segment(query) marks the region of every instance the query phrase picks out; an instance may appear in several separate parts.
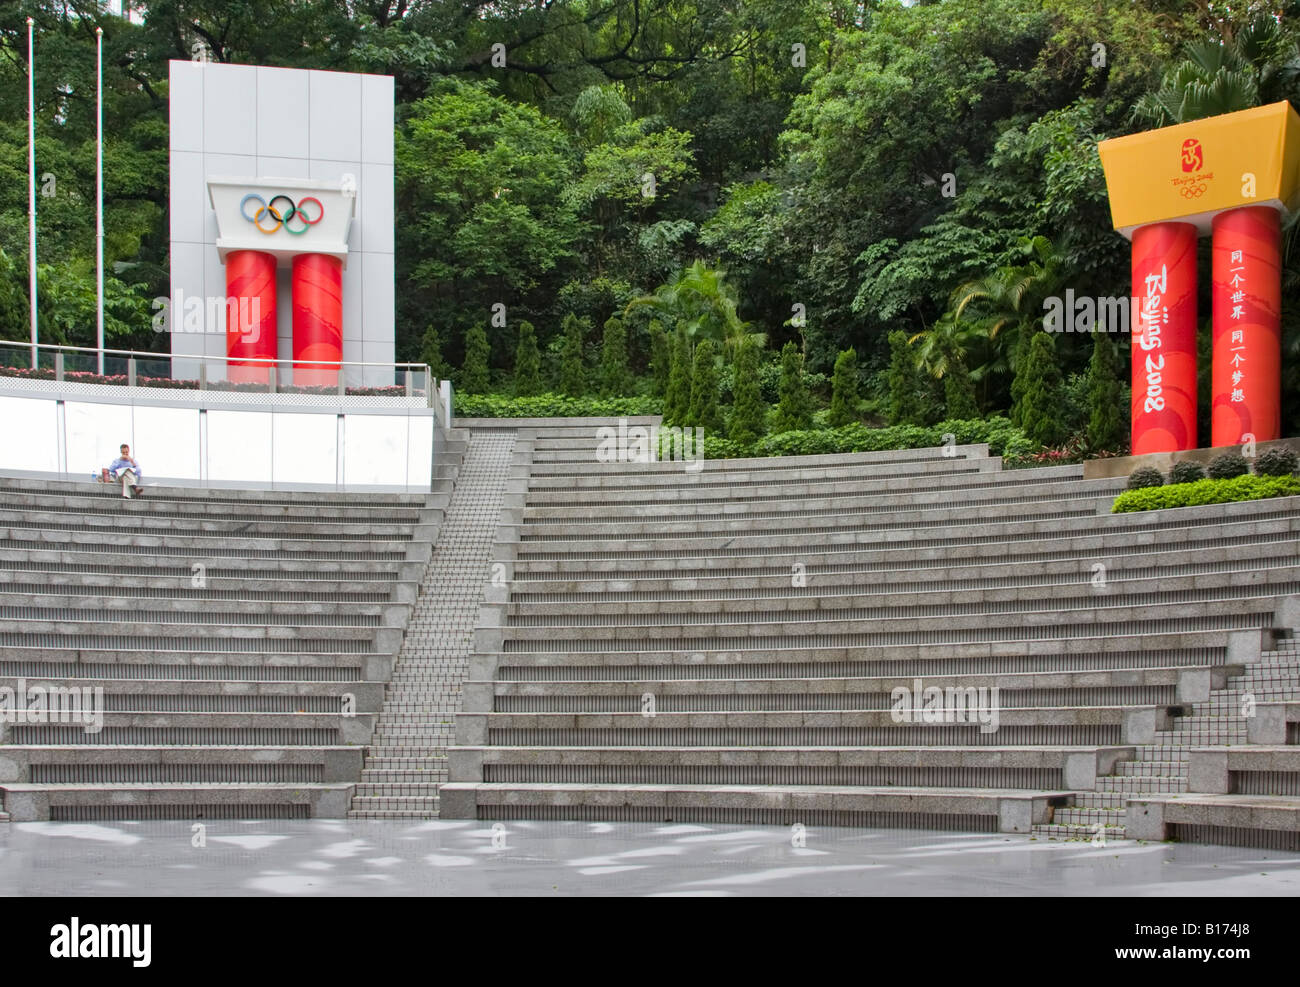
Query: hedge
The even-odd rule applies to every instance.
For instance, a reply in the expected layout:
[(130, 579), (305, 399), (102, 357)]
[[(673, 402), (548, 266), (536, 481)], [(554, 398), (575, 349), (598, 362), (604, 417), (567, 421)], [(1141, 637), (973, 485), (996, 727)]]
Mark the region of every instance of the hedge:
[(1119, 513), (1235, 502), (1285, 496), (1300, 495), (1300, 479), (1293, 476), (1264, 476), (1245, 475), (1227, 479), (1205, 479), (1193, 482), (1125, 491), (1117, 496), (1112, 507), (1112, 513)]
[(1004, 417), (981, 419), (944, 421), (933, 426), (899, 425), (873, 429), (857, 423), (839, 427), (785, 432), (762, 439), (756, 445), (752, 454), (757, 456), (818, 455), (834, 453), (912, 449), (943, 446), (947, 435), (957, 444), (989, 443), (991, 455), (1022, 455), (1038, 448)]
[(660, 399), (649, 397), (615, 398), (571, 397), (549, 393), (539, 395), (515, 397), (496, 394), (464, 394), (456, 392), (454, 396), (454, 413), (456, 417), (483, 418), (605, 417), (660, 415), (662, 403)]

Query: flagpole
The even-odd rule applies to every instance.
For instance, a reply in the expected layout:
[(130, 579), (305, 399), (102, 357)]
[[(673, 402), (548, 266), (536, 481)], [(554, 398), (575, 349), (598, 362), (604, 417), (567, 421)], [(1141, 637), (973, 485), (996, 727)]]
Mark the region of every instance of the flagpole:
[(36, 196), (34, 130), (34, 43), (33, 39), (34, 19), (28, 16), (27, 20), (29, 56), (28, 89), (29, 113), (29, 286), (31, 357), (33, 370), (38, 366), (37, 269), (36, 264)]
[(104, 263), (103, 258), (104, 244), (103, 199), (103, 109), (102, 86), (102, 51), (103, 33), (102, 28), (97, 27), (97, 235), (97, 373), (102, 376), (104, 372)]

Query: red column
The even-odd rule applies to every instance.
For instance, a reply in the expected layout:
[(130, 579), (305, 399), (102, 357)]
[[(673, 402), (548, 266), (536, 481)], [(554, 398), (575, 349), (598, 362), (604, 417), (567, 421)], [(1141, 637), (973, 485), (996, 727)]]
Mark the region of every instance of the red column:
[(342, 355), (342, 321), (341, 262), (338, 258), (314, 253), (295, 255), (292, 266), (293, 326), (293, 360), (327, 361), (332, 367), (294, 364), (294, 385), (337, 385), (338, 366)]
[(1195, 448), (1197, 444), (1197, 229), (1193, 224), (1162, 221), (1136, 229), (1132, 241), (1133, 310), (1131, 449), (1133, 455)]
[(1252, 434), (1257, 441), (1280, 439), (1280, 364), (1281, 246), (1279, 213), (1270, 207), (1254, 206), (1233, 209), (1213, 217), (1212, 310), (1213, 314), (1212, 403), (1211, 410), (1212, 446), (1227, 446), (1242, 443), (1244, 434)]
[(277, 325), (276, 261), (271, 254), (252, 250), (237, 250), (226, 255), (227, 358), (227, 378), (233, 382), (267, 382), (269, 369), (274, 363), (251, 363), (235, 358), (273, 360), (277, 357)]

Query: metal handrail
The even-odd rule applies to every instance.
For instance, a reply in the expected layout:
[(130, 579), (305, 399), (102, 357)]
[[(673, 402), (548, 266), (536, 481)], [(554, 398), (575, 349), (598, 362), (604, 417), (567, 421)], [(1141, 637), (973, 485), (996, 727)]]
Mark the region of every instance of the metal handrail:
[(154, 360), (185, 360), (230, 362), (238, 361), (242, 364), (253, 364), (257, 363), (276, 364), (284, 363), (305, 365), (379, 367), (423, 369), (431, 373), (431, 367), (422, 363), (391, 363), (352, 361), (321, 361), (292, 358), (262, 358), (238, 356), (218, 356), (199, 354), (179, 354), (80, 347), (61, 344), (18, 342), (10, 340), (0, 340), (0, 346), (26, 350), (37, 349), (82, 352)]

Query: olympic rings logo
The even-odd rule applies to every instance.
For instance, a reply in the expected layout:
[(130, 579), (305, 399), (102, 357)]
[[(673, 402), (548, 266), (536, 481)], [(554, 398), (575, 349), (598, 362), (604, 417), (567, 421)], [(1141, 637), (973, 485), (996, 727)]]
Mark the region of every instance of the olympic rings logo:
[[(313, 196), (305, 197), (295, 204), (289, 196), (282, 194), (275, 195), (268, 202), (255, 192), (244, 196), (240, 204), (240, 212), (244, 219), (250, 222), (263, 234), (273, 234), (283, 227), (289, 234), (300, 235), (321, 221), (324, 213), (323, 206), (319, 199)], [(245, 209), (249, 201), (256, 201), (258, 205), (256, 212), (250, 216)], [(274, 222), (274, 226), (263, 225), (264, 218), (269, 216)], [(289, 224), (296, 219), (302, 224), (298, 229)], [(315, 210), (305, 208), (310, 204), (314, 205)], [(309, 218), (314, 211), (314, 218)]]
[(1206, 191), (1207, 186), (1203, 183), (1192, 186), (1186, 186), (1180, 189), (1181, 194), (1186, 198), (1193, 198), (1198, 197)]

